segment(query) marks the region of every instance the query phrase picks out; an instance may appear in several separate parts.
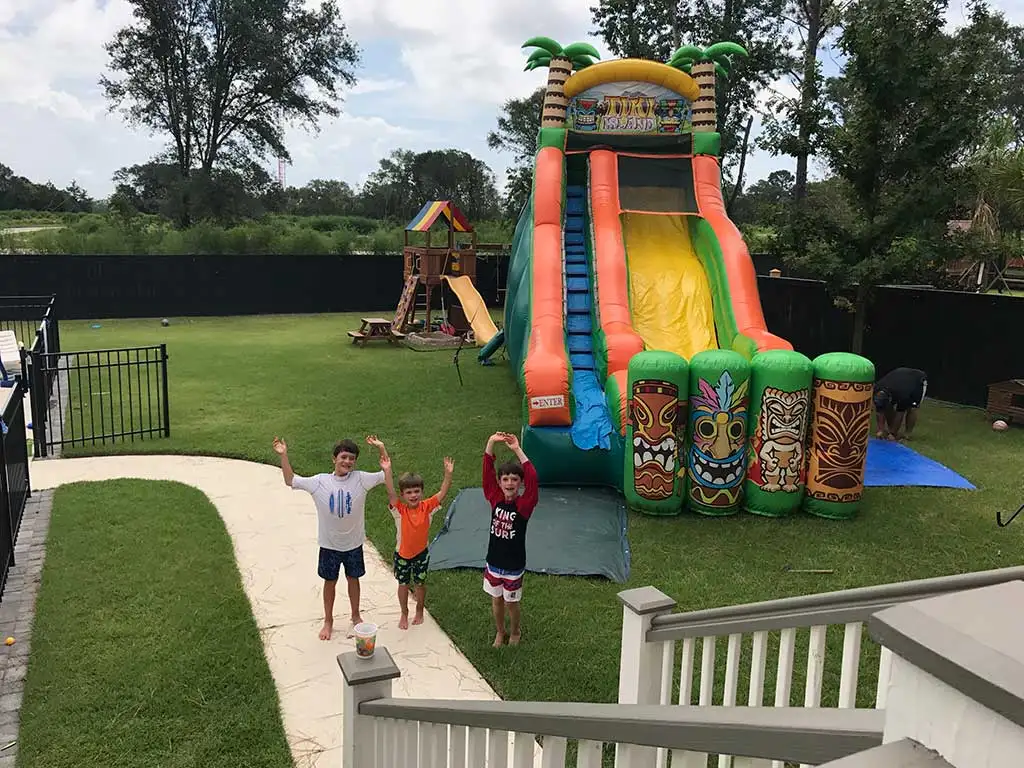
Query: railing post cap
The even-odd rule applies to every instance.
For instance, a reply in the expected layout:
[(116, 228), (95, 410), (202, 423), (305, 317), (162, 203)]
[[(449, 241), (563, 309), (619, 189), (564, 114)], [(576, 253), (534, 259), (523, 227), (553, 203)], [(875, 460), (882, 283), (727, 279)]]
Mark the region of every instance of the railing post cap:
[(646, 586), (627, 590), (618, 593), (618, 597), (625, 607), (629, 608), (635, 614), (642, 615), (667, 612), (677, 606), (677, 601), (652, 586)]
[(922, 599), (893, 606), (875, 613), (868, 621), (869, 636), (894, 654), (1019, 726), (1024, 726), (1024, 654), (1020, 642), (1024, 621), (1018, 608), (1024, 601), (1024, 584), (1020, 580), (1001, 583)]
[(386, 647), (378, 646), (370, 659), (360, 658), (354, 650), (337, 655), (337, 661), (345, 680), (350, 686), (354, 686), (395, 679), (401, 677), (401, 672)]

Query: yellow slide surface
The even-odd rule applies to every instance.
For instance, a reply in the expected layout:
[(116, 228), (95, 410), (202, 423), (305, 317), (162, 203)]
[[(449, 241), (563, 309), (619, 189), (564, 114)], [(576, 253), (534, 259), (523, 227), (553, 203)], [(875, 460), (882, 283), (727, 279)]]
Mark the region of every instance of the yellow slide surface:
[(458, 298), (473, 331), (476, 345), (481, 347), (487, 344), (498, 331), (496, 326), (481, 296), (474, 286), (470, 277), (463, 275), (454, 278), (449, 276), (444, 278)]
[(671, 351), (689, 360), (695, 353), (718, 347), (714, 326), (712, 298), (707, 276), (693, 248), (684, 216), (625, 213), (622, 217), (622, 228), (629, 269), (633, 327), (643, 340), (647, 349)]

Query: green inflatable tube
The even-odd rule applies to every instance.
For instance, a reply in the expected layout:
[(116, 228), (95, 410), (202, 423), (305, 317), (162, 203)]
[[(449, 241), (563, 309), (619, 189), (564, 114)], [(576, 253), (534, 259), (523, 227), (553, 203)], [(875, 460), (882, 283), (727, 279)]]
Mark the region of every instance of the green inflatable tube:
[(679, 355), (666, 351), (644, 351), (634, 355), (629, 362), (627, 380), (628, 400), (623, 462), (623, 491), (628, 507), (650, 515), (677, 515), (682, 513), (684, 483), (678, 471), (681, 439), (684, 431), (687, 395), (689, 382), (687, 361)]
[(849, 519), (857, 512), (863, 492), (865, 468), (869, 436), (875, 368), (872, 362), (859, 355), (838, 352), (821, 355), (814, 360), (813, 405), (808, 456), (807, 490), (804, 502), (805, 511), (816, 516), (834, 519)]
[(736, 351), (720, 349), (700, 352), (691, 359), (687, 464), (687, 495), (690, 508), (702, 514), (716, 516), (736, 514), (741, 505), (746, 463), (747, 422), (750, 364), (744, 356)]
[(478, 360), (482, 362), (487, 360), (503, 345), (505, 338), (505, 334), (504, 329), (501, 329), (481, 348), (478, 354)]
[(798, 352), (786, 350), (770, 350), (754, 356), (751, 365), (750, 410), (748, 431), (749, 441), (747, 473), (744, 492), (744, 508), (750, 513), (772, 517), (781, 517), (795, 512), (800, 506), (804, 494), (806, 478), (805, 444), (810, 418), (810, 396), (813, 378), (813, 365), (810, 359)]

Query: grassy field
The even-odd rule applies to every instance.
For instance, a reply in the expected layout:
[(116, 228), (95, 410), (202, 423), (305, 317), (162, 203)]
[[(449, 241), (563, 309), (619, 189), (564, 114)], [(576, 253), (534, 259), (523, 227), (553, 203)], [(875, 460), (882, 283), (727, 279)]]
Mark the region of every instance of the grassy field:
[(219, 765), (239, 765), (280, 768), (293, 765), (279, 713), (277, 694), (264, 654), (261, 639), (242, 586), (229, 536), (213, 504), (196, 489), (176, 483), (120, 480), (63, 486), (56, 491), (32, 642), (18, 748), (19, 768), (71, 768), (75, 766), (108, 766), (112, 768), (178, 768)]
[[(655, 585), (691, 609), (1019, 564), (1024, 553), (1019, 525), (1000, 530), (994, 520), (996, 509), (1015, 510), (1024, 498), (1024, 473), (1010, 469), (1024, 463), (1024, 430), (993, 433), (981, 411), (926, 403), (913, 447), (959, 471), (980, 488), (975, 492), (920, 488), (868, 488), (861, 513), (853, 521), (833, 522), (802, 516), (777, 521), (744, 515), (726, 519), (631, 517), (632, 576), (627, 586), (591, 579), (529, 575), (524, 606), (524, 643), (520, 648), (492, 649), (489, 609), (476, 572), (431, 573), (430, 611), (501, 696), (512, 699), (614, 701), (616, 693), (621, 618), (616, 594), (625, 587)], [(111, 447), (105, 451), (199, 453), (274, 462), (270, 442), (275, 433), (287, 439), (297, 471), (307, 473), (329, 469), (330, 448), (337, 437), (378, 432), (389, 445), (397, 471), (418, 470), (432, 489), (442, 480), (442, 457), (449, 452), (456, 460), (454, 488), (479, 485), (480, 450), (491, 431), (519, 429), (521, 399), (505, 361), (482, 368), (470, 353), (460, 357), (465, 386), (460, 387), (450, 352), (420, 353), (397, 347), (353, 348), (344, 332), (358, 326), (358, 316), (318, 316), (175, 320), (165, 329), (156, 320), (103, 322), (99, 330), (86, 321), (61, 323), (62, 343), (66, 350), (167, 343), (170, 354), (171, 438)], [(389, 553), (395, 539), (382, 492), (371, 496), (367, 509), (369, 536), (381, 552)], [(832, 575), (786, 574), (784, 566), (835, 569)], [(830, 653), (827, 681), (837, 674), (839, 652)], [(375, 463), (365, 454), (359, 465), (371, 470)], [(864, 696), (873, 693), (873, 684), (865, 683)], [(803, 694), (795, 685), (794, 702)]]

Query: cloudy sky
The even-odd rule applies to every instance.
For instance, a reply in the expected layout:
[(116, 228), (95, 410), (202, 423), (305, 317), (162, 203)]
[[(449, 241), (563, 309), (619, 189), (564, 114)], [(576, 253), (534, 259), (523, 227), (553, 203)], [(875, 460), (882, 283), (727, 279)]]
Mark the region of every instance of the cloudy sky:
[[(486, 148), (486, 134), (493, 127), (500, 102), (528, 94), (545, 80), (544, 72), (523, 73), (522, 41), (539, 33), (567, 42), (587, 39), (605, 54), (601, 41), (592, 38), (588, 0), (341, 0), (345, 20), (362, 53), (358, 85), (346, 96), (342, 117), (322, 124), (319, 133), (290, 132), (289, 145), (294, 162), (287, 170), (287, 184), (300, 185), (313, 178), (338, 178), (358, 185), (392, 149), (462, 148), (489, 162), (501, 181), (509, 158)], [(161, 140), (127, 127), (117, 115), (108, 114), (96, 81), (107, 65), (103, 44), (131, 18), (127, 0), (0, 0), (0, 160), (20, 175), (64, 186), (75, 180), (96, 197), (112, 192), (111, 175), (120, 167), (146, 161), (161, 145)], [(750, 180), (760, 178), (790, 162), (758, 152), (748, 167)], [(992, 0), (1017, 23), (1024, 22), (1024, 0)], [(951, 22), (962, 19), (965, 0), (951, 0)], [(267, 169), (276, 175), (277, 162), (269, 161)], [(826, 69), (835, 71), (835, 63), (826, 61)]]

